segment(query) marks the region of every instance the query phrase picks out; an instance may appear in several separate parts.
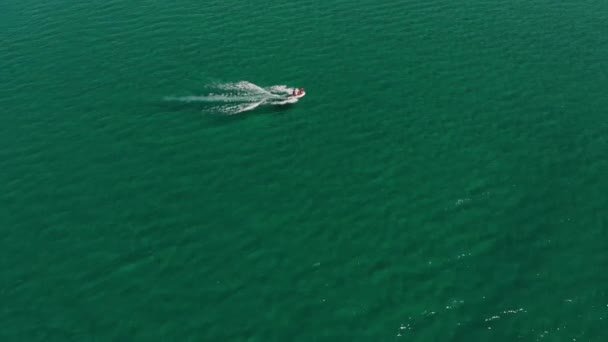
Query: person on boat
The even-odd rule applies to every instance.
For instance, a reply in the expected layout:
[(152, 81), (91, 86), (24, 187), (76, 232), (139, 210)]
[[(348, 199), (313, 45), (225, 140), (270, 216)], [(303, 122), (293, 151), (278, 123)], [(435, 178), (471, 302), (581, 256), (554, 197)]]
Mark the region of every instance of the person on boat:
[(305, 91), (304, 88), (299, 88), (298, 91), (298, 95), (302, 95), (304, 92)]
[(297, 96), (296, 89), (297, 88), (294, 88), (291, 95), (293, 96)]

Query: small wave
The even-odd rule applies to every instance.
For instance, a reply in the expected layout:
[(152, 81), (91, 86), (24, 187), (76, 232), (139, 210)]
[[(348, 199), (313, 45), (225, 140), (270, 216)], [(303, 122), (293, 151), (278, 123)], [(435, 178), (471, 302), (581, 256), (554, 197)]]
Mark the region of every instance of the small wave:
[(239, 81), (241, 82), (214, 84), (207, 86), (210, 90), (206, 95), (187, 96), (168, 96), (163, 99), (166, 101), (189, 103), (200, 103), (205, 105), (203, 111), (211, 113), (217, 113), (229, 115), (237, 114), (253, 110), (262, 105), (283, 105), (292, 104), (298, 102), (299, 98), (288, 98), (294, 89), (285, 85), (275, 85), (268, 87), (262, 87), (247, 81)]

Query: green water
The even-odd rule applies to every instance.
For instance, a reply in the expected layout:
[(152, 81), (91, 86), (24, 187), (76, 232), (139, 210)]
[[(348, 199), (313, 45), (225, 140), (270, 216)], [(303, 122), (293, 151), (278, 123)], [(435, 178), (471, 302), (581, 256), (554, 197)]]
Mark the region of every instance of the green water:
[[(218, 1), (61, 1), (4, 0), (0, 5), (0, 341), (604, 341), (608, 340), (608, 122), (608, 2), (603, 0), (463, 1)], [(282, 85), (307, 87), (307, 96), (294, 105), (264, 106), (232, 116), (207, 112), (205, 103), (166, 101), (167, 96), (203, 96), (210, 85), (248, 81), (263, 87)]]

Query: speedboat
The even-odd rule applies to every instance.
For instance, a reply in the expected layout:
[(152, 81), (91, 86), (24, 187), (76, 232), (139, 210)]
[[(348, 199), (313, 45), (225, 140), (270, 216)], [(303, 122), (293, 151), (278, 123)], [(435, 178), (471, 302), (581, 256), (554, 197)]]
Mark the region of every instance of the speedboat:
[(289, 98), (300, 98), (305, 96), (306, 94), (306, 92), (300, 92), (302, 93), (298, 93), (295, 95), (290, 95)]
[(289, 95), (288, 98), (291, 99), (298, 99), (305, 96), (306, 94), (304, 88), (300, 88), (296, 90), (295, 91), (295, 92)]

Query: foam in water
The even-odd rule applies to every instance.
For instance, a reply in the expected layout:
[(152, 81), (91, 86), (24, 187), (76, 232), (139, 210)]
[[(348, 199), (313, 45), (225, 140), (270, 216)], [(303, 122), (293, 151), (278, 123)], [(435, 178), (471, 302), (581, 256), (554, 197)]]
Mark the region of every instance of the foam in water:
[(294, 89), (285, 85), (276, 85), (264, 88), (250, 82), (244, 81), (234, 83), (212, 84), (207, 87), (211, 90), (207, 95), (193, 96), (173, 96), (165, 97), (165, 101), (172, 101), (188, 103), (200, 103), (205, 105), (205, 112), (226, 114), (231, 115), (250, 111), (262, 105), (281, 105), (292, 104), (298, 102), (299, 98), (288, 98)]

